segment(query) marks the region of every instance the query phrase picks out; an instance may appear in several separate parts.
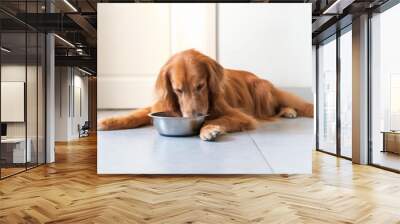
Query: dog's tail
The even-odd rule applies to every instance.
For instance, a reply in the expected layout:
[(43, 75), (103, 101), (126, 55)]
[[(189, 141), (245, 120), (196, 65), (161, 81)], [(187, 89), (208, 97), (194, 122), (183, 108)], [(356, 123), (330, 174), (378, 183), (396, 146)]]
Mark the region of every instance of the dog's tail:
[(290, 107), (296, 110), (299, 116), (308, 117), (312, 118), (314, 115), (314, 106), (313, 104), (308, 102), (300, 97), (290, 92), (279, 89), (277, 89), (276, 92), (279, 103), (282, 107)]
[(151, 119), (148, 115), (151, 111), (151, 107), (148, 107), (144, 108), (135, 110), (128, 114), (124, 115), (111, 117), (99, 120), (97, 127), (98, 130), (111, 130), (124, 129), (135, 128), (141, 126), (147, 125), (151, 123)]

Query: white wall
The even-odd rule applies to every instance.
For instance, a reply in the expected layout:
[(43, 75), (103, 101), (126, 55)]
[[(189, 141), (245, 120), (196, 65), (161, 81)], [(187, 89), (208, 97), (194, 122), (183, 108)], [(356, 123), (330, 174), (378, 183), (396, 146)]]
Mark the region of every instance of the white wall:
[(312, 87), (312, 64), (311, 13), (311, 4), (242, 4), (218, 4), (218, 57), (219, 61), (224, 67), (241, 69), (250, 71), (258, 75), (271, 81), (278, 86), (297, 87)]
[(147, 106), (153, 99), (153, 89), (156, 76), (162, 66), (170, 56), (170, 28), (169, 19), (170, 13), (169, 4), (152, 4), (148, 3), (142, 4), (138, 3), (132, 4), (119, 4), (108, 3), (104, 4), (98, 4), (98, 28), (97, 32), (98, 40), (98, 56), (97, 60), (98, 76), (98, 108), (127, 108)]
[[(67, 141), (79, 138), (78, 125), (83, 125), (88, 119), (88, 78), (84, 76), (80, 71), (75, 68), (67, 67), (56, 67), (55, 109), (55, 141)], [(80, 113), (78, 106), (81, 105), (82, 113)]]
[(311, 93), (312, 82), (311, 53), (311, 4), (180, 4), (128, 4), (108, 3), (98, 5), (98, 109), (109, 109), (136, 108), (150, 105), (154, 99), (154, 83), (160, 69), (172, 54), (185, 49), (195, 48), (208, 55), (219, 60), (224, 67), (251, 71), (270, 80), (279, 86), (309, 88)]
[(81, 101), (82, 109), (81, 107), (82, 112), (81, 116), (79, 116), (81, 124), (82, 123), (89, 120), (88, 119), (88, 104), (89, 106), (88, 97), (88, 77), (86, 76), (82, 76), (82, 73), (78, 74), (79, 75), (75, 75), (75, 80), (74, 84), (75, 86), (80, 88), (81, 90)]
[(89, 106), (88, 99), (88, 77), (86, 76), (82, 76), (82, 73), (79, 73), (79, 71), (75, 70), (73, 87), (74, 85), (74, 90), (72, 98), (74, 99), (74, 102), (70, 103), (74, 105), (72, 111), (71, 128), (72, 126), (71, 132), (72, 138), (76, 138), (79, 137), (78, 126), (78, 125), (82, 126), (86, 120), (87, 122), (88, 120), (88, 104)]
[(25, 65), (11, 64), (1, 65), (1, 75), (2, 81), (20, 81), (25, 82), (26, 69), (28, 70), (28, 74), (31, 74), (34, 68), (35, 67), (30, 66), (26, 67)]
[(171, 18), (170, 22), (171, 30), (170, 28), (171, 38), (171, 54), (173, 54), (187, 49), (194, 48), (215, 59), (216, 59), (216, 4), (194, 4), (188, 3), (184, 4), (180, 3), (178, 4), (171, 4), (170, 9), (170, 14)]
[(68, 91), (70, 80), (69, 71), (69, 67), (56, 67), (55, 70), (55, 128), (55, 141), (68, 141), (68, 121), (69, 111), (68, 112), (69, 105), (69, 101), (68, 103), (69, 98)]

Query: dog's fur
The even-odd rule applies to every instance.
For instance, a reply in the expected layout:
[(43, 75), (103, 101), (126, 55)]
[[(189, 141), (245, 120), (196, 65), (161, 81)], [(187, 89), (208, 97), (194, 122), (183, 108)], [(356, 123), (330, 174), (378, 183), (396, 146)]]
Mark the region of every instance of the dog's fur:
[(207, 119), (200, 131), (200, 137), (204, 140), (213, 140), (222, 133), (254, 129), (258, 120), (270, 120), (276, 117), (284, 117), (293, 118), (297, 116), (313, 117), (313, 105), (293, 94), (275, 87), (269, 81), (261, 79), (249, 72), (229, 69), (225, 69), (213, 59), (195, 50), (191, 49), (176, 54), (170, 58), (160, 71), (156, 84), (158, 98), (154, 106), (136, 110), (127, 115), (108, 118), (99, 121), (98, 130), (128, 129), (150, 124), (151, 120), (147, 115), (152, 112), (170, 111), (178, 116), (189, 117), (208, 114)]

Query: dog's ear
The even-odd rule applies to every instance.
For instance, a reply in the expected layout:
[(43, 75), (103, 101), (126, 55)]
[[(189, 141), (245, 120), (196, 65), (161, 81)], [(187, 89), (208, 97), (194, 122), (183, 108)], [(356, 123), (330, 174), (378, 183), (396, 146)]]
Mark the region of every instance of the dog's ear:
[(218, 95), (222, 89), (222, 84), (224, 76), (223, 73), (223, 67), (218, 63), (214, 60), (208, 57), (206, 57), (205, 62), (208, 73), (208, 86), (211, 91), (213, 91), (214, 95)]
[(166, 64), (161, 68), (160, 72), (156, 81), (156, 85), (155, 86), (158, 99), (164, 106), (166, 111), (175, 112), (181, 111), (179, 109), (179, 107), (178, 102), (175, 94), (173, 91), (170, 79), (168, 64)]
[(169, 80), (169, 76), (167, 67), (165, 66), (163, 66), (160, 71), (156, 81), (155, 87), (157, 95), (159, 99), (164, 99), (167, 97), (169, 89), (171, 88)]
[(219, 63), (212, 59), (207, 56), (205, 56), (204, 61), (208, 74), (207, 81), (208, 79), (208, 86), (209, 92), (210, 104), (212, 108), (216, 106), (215, 104), (218, 99), (222, 96), (223, 88), (223, 83), (224, 79), (223, 68)]

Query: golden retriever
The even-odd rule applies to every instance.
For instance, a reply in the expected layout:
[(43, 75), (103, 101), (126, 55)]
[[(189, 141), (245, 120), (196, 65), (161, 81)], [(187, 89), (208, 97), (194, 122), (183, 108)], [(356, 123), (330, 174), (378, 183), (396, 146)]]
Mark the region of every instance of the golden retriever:
[(98, 124), (98, 130), (128, 129), (150, 124), (151, 120), (148, 115), (149, 113), (166, 111), (174, 113), (178, 116), (189, 117), (209, 114), (200, 131), (200, 138), (204, 140), (214, 140), (218, 136), (224, 133), (254, 129), (258, 120), (270, 120), (276, 117), (282, 117), (293, 118), (298, 116), (313, 117), (313, 104), (308, 102), (293, 94), (278, 88), (268, 81), (261, 79), (249, 72), (224, 68), (213, 59), (195, 50), (191, 49), (173, 55), (161, 69), (156, 82), (157, 100), (151, 107), (135, 110), (130, 114), (102, 119)]

